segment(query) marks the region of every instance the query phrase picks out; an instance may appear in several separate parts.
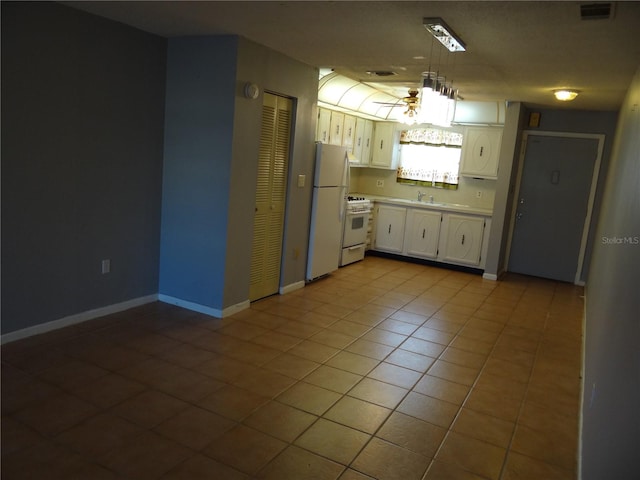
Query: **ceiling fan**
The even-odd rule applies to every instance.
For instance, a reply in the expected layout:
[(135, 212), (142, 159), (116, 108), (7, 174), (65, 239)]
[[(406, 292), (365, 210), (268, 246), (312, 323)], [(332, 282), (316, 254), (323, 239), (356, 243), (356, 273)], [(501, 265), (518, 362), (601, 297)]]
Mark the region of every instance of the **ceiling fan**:
[(403, 103), (395, 102), (372, 102), (374, 103), (391, 107), (391, 108), (398, 107), (406, 107), (408, 111), (416, 110), (419, 105), (419, 100), (418, 96), (419, 92), (417, 89), (410, 88), (408, 92), (408, 95), (399, 100)]
[(392, 108), (399, 107), (407, 108), (403, 113), (406, 123), (412, 124), (417, 123), (420, 103), (418, 96), (419, 92), (418, 89), (410, 88), (407, 96), (403, 97), (399, 102), (373, 102), (375, 103)]

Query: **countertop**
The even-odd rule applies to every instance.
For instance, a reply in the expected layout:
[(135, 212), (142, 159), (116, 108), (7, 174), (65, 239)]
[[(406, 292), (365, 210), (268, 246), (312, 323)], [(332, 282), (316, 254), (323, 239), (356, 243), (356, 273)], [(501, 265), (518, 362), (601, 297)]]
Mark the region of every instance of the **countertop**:
[(422, 201), (399, 198), (357, 193), (350, 193), (350, 195), (363, 197), (376, 202), (416, 208), (421, 208), (433, 210), (472, 214), (491, 217), (494, 212), (490, 209), (485, 209), (466, 205), (436, 202), (431, 204), (428, 199)]

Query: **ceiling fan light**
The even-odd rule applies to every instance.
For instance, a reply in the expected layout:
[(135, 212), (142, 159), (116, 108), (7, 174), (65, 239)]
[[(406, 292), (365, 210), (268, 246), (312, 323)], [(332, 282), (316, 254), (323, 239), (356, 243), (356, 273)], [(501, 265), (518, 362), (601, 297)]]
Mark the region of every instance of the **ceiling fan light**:
[(579, 92), (575, 90), (563, 89), (557, 89), (559, 90), (554, 90), (554, 95), (557, 100), (562, 101), (571, 101), (575, 99), (578, 95)]

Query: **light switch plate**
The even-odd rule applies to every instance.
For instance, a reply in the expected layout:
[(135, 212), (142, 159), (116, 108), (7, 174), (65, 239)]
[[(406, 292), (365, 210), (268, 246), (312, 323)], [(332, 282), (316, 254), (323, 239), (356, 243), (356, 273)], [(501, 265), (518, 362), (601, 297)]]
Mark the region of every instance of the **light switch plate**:
[(298, 179), (297, 184), (298, 187), (305, 187), (306, 175), (301, 174), (303, 175), (298, 175)]

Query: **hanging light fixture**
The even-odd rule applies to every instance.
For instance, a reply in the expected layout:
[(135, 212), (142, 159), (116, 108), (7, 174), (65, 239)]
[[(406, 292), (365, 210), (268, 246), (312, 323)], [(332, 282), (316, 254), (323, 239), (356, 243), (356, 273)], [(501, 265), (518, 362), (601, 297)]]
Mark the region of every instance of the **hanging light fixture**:
[(429, 62), (429, 70), (423, 73), (420, 101), (420, 122), (443, 126), (450, 126), (454, 118), (457, 99), (457, 90), (453, 88), (452, 82), (447, 84), (446, 77), (441, 77), (439, 71), (441, 66), (440, 62), (441, 50), (439, 52), (438, 66), (435, 73), (431, 69), (431, 63), (433, 56), (433, 42), (436, 38), (447, 50), (447, 61), (449, 52), (459, 52), (467, 50), (465, 44), (441, 18), (423, 18), (423, 25), (432, 35), (432, 41)]
[(423, 18), (423, 25), (431, 34), (435, 38), (451, 52), (460, 52), (466, 51), (466, 46), (462, 40), (455, 33), (443, 20), (442, 18), (436, 17), (434, 18)]

